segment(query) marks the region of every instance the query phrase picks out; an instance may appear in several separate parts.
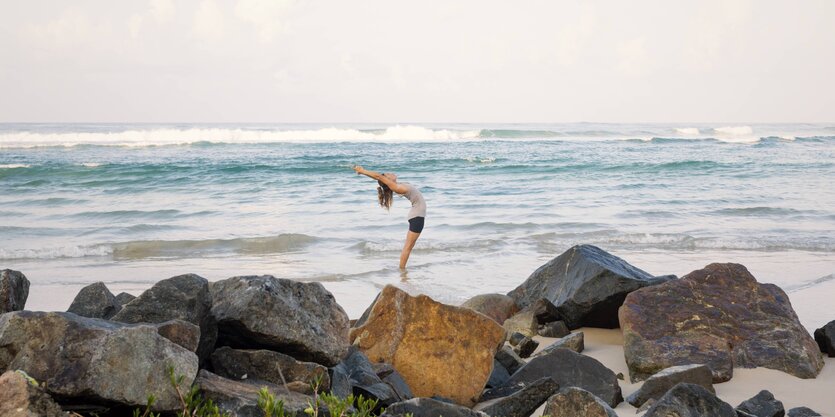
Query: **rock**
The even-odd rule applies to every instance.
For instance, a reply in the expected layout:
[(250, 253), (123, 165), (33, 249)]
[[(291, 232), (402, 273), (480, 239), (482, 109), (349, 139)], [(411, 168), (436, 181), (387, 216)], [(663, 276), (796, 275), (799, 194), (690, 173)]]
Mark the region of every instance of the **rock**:
[(539, 342), (535, 341), (528, 337), (526, 337), (514, 348), (514, 352), (518, 354), (522, 358), (528, 358), (536, 349), (539, 345)]
[(17, 372), (11, 371), (7, 371), (0, 376), (0, 416), (7, 417), (64, 417), (65, 415), (60, 406), (53, 401), (51, 397), (44, 392), (40, 387), (32, 385), (24, 376)]
[(414, 398), (414, 394), (412, 393), (411, 389), (401, 375), (395, 370), (395, 371), (389, 374), (382, 378), (383, 382), (384, 382), (390, 386), (401, 400), (406, 400)]
[(527, 337), (528, 337), (521, 333), (517, 332), (512, 332), (514, 333), (510, 333), (510, 335), (508, 338), (508, 342), (513, 346), (517, 346), (521, 341)]
[(561, 338), (566, 336), (570, 334), (570, 331), (563, 321), (554, 321), (541, 326), (538, 330), (538, 334), (543, 337), (556, 338)]
[(375, 374), (382, 379), (387, 376), (396, 371), (392, 365), (388, 363), (383, 362), (381, 363), (371, 363), (371, 365)]
[(13, 311), (20, 311), (24, 309), (28, 297), (29, 287), (30, 284), (25, 275), (18, 271), (5, 269), (0, 272), (0, 314)]
[(506, 369), (496, 358), (494, 360), (493, 370), (487, 382), (486, 387), (492, 388), (499, 387), (503, 385), (508, 381), (510, 377), (510, 373)]
[(584, 349), (584, 336), (583, 332), (575, 332), (558, 340), (539, 352), (535, 356), (545, 355), (557, 349), (568, 349), (578, 353), (582, 352)]
[(122, 306), (137, 298), (137, 297), (133, 295), (126, 292), (122, 292), (116, 295), (116, 301)]
[(526, 362), (516, 354), (512, 348), (508, 346), (502, 346), (502, 348), (496, 353), (495, 358), (507, 371), (511, 375), (514, 373), (520, 368), (525, 365)]
[(782, 402), (774, 398), (773, 394), (766, 390), (762, 390), (755, 396), (743, 402), (736, 407), (736, 410), (748, 413), (758, 417), (783, 417), (785, 414), (785, 410)]
[(352, 394), (353, 391), (349, 377), (347, 373), (347, 369), (343, 366), (338, 365), (329, 369), (331, 384), (331, 393), (336, 396), (343, 399)]
[(460, 307), (469, 308), (485, 315), (494, 320), (499, 324), (503, 324), (505, 320), (515, 314), (518, 310), (514, 299), (504, 294), (484, 294), (477, 295), (464, 302)]
[(562, 387), (577, 387), (585, 389), (606, 402), (609, 406), (614, 407), (623, 400), (621, 390), (615, 374), (596, 359), (565, 349), (556, 349), (551, 353), (533, 358), (524, 366), (511, 376), (509, 384), (521, 382), (530, 382), (545, 377), (550, 377)]
[(625, 358), (633, 381), (641, 381), (659, 370), (672, 366), (696, 363), (704, 363), (712, 369), (714, 383), (730, 380), (734, 366), (748, 368), (761, 366), (782, 371), (801, 378), (814, 378), (823, 367), (823, 360), (815, 342), (799, 321), (785, 293), (777, 286), (770, 284), (759, 284), (743, 265), (736, 264), (711, 264), (680, 279), (641, 289), (628, 295), (619, 313), (624, 337)]
[(401, 398), (392, 386), (382, 381), (374, 370), (369, 360), (363, 352), (352, 346), (347, 356), (342, 362), (334, 367), (348, 376), (351, 386), (352, 392), (356, 395), (362, 394), (365, 398), (373, 398), (378, 400), (378, 406), (386, 407), (396, 402), (404, 400), (407, 398)]
[(702, 417), (706, 416), (719, 417), (738, 417), (733, 407), (718, 398), (712, 393), (700, 385), (684, 383), (680, 383), (671, 389), (652, 405), (643, 417), (667, 417), (671, 416), (684, 417)]
[(651, 399), (656, 400), (663, 396), (666, 392), (677, 384), (683, 382), (700, 385), (712, 393), (715, 393), (712, 383), (712, 374), (709, 367), (699, 364), (685, 365), (667, 368), (653, 375), (647, 379), (639, 389), (627, 397), (626, 401), (635, 407), (639, 407), (647, 401)]
[(258, 406), (259, 390), (265, 386), (276, 398), (284, 403), (285, 416), (292, 417), (308, 417), (304, 410), (308, 407), (308, 403), (313, 401), (311, 397), (300, 393), (285, 390), (279, 386), (264, 382), (257, 384), (252, 384), (224, 378), (205, 370), (200, 370), (195, 381), (195, 384), (205, 399), (213, 401), (222, 413), (226, 412), (237, 417), (263, 417), (264, 413)]
[(510, 334), (519, 333), (527, 337), (531, 337), (536, 336), (539, 325), (532, 308), (527, 308), (518, 312), (506, 320), (502, 325), (509, 335)]
[(197, 353), (201, 363), (206, 360), (213, 350), (217, 339), (217, 326), (214, 318), (211, 314), (212, 302), (208, 281), (204, 278), (194, 274), (184, 274), (160, 281), (123, 307), (111, 320), (124, 323), (160, 323), (175, 319), (184, 320), (200, 327), (200, 340)]
[(809, 417), (820, 416), (822, 415), (813, 410), (807, 407), (796, 407), (788, 410), (787, 415), (789, 417)]
[(835, 357), (835, 319), (821, 328), (814, 330), (814, 338), (819, 347), (820, 351), (826, 354), (830, 357)]
[(413, 399), (396, 403), (388, 407), (380, 417), (405, 417), (410, 414), (413, 417), (489, 417), (487, 414), (454, 404), (430, 398), (415, 398)]
[(330, 388), (330, 378), (327, 368), (319, 364), (311, 362), (300, 362), (290, 356), (267, 350), (244, 350), (221, 347), (214, 351), (211, 356), (211, 361), (214, 373), (223, 377), (235, 380), (240, 380), (244, 378), (265, 381), (281, 386), (285, 383), (300, 382), (302, 392), (307, 392), (316, 377), (321, 379), (320, 390), (327, 392)]
[(552, 302), (545, 298), (539, 298), (531, 305), (527, 307), (532, 309), (538, 324), (542, 325), (557, 321), (561, 321), (562, 317), (558, 309)]
[(319, 283), (305, 283), (266, 275), (235, 277), (213, 283), (211, 289), (214, 302), (212, 313), (217, 320), (219, 332), (219, 344), (240, 348), (276, 350), (301, 360), (310, 361), (332, 366), (339, 362), (348, 350), (349, 317), (336, 302), (332, 294)]
[(474, 409), (485, 413), (491, 416), (512, 417), (528, 417), (554, 393), (559, 389), (559, 385), (551, 378), (542, 378), (530, 384), (521, 390), (514, 393), (509, 396), (497, 399), (484, 403), (478, 404)]
[(173, 366), (176, 375), (184, 375), (183, 389), (187, 391), (197, 372), (198, 362), (195, 354), (159, 335), (155, 327), (148, 325), (127, 325), (103, 320), (82, 317), (71, 313), (55, 312), (50, 313), (22, 311), (0, 315), (0, 370), (21, 369), (37, 380), (43, 381), (47, 393), (60, 401), (67, 400), (135, 406), (145, 405), (148, 394), (154, 393), (157, 399), (153, 409), (160, 411), (171, 410), (179, 406), (179, 400), (171, 386), (166, 367)]
[(480, 395), (492, 371), (494, 355), (505, 339), (505, 332), (496, 322), (473, 310), (441, 304), (424, 295), (413, 297), (390, 285), (384, 288), (373, 306), (366, 322), (361, 326), (351, 330), (351, 342), (364, 352), (372, 362), (390, 362), (407, 382), (414, 395), (421, 397), (440, 396), (450, 398), (462, 405), (473, 406)]
[(93, 318), (109, 319), (115, 315), (122, 307), (103, 282), (96, 282), (81, 289), (72, 302), (67, 311), (84, 317)]
[(191, 323), (181, 320), (176, 319), (157, 324), (155, 326), (159, 335), (196, 354), (199, 344), (200, 336), (200, 331), (199, 327)]
[(543, 414), (552, 417), (575, 417), (579, 416), (588, 417), (617, 417), (616, 413), (607, 403), (591, 393), (581, 388), (571, 386), (561, 389), (547, 400)]
[(585, 326), (593, 327), (614, 328), (619, 327), (617, 312), (627, 294), (640, 288), (657, 284), (666, 281), (669, 277), (655, 277), (594, 246), (588, 245), (577, 245), (538, 268), (526, 281), (508, 294), (516, 300), (517, 305), (524, 308), (543, 297), (555, 305), (560, 317), (571, 330)]
[(651, 398), (644, 402), (641, 406), (636, 409), (636, 413), (642, 413), (648, 410), (653, 405), (656, 403), (656, 400)]

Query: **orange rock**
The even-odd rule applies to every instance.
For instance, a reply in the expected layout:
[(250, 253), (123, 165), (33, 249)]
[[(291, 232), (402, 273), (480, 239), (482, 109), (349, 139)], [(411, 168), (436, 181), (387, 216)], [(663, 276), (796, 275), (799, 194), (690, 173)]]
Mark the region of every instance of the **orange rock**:
[(351, 330), (350, 340), (366, 354), (371, 362), (390, 362), (406, 381), (416, 397), (440, 396), (451, 399), (462, 405), (470, 407), (476, 403), (492, 371), (494, 355), (505, 340), (505, 330), (491, 319), (470, 309), (441, 304), (424, 295), (413, 297), (398, 288), (389, 285), (384, 288), (373, 306), (366, 322), (361, 326)]

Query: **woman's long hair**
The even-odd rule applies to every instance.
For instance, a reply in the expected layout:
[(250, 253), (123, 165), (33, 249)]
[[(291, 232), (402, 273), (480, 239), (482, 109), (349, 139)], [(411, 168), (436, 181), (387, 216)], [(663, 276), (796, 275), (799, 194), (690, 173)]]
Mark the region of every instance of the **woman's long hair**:
[(393, 195), (393, 191), (383, 182), (378, 180), (378, 188), (377, 186), (379, 204), (388, 211), (392, 205)]

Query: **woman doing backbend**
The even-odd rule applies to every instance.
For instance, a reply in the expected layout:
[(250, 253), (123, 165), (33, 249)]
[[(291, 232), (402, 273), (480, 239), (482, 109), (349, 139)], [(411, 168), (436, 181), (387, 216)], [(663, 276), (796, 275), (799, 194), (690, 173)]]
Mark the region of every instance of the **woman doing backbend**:
[(412, 185), (404, 182), (397, 182), (397, 175), (390, 173), (379, 173), (363, 169), (363, 167), (357, 165), (353, 167), (357, 174), (365, 175), (378, 181), (378, 198), (380, 206), (388, 210), (391, 206), (394, 192), (407, 198), (411, 203), (411, 208), (408, 214), (409, 230), (407, 233), (406, 240), (400, 258), (400, 269), (404, 269), (414, 246), (424, 227), (424, 221), (426, 214), (426, 204), (422, 195), (418, 189)]

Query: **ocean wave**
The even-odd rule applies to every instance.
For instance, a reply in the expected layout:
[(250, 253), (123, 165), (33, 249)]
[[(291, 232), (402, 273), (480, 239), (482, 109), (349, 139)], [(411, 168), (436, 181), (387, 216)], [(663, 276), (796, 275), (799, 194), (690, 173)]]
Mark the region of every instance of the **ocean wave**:
[(32, 166), (29, 164), (0, 164), (0, 169), (14, 169), (25, 168), (29, 168)]
[(680, 134), (687, 135), (699, 135), (701, 131), (697, 128), (674, 128), (675, 132)]
[[(435, 252), (462, 251), (479, 251), (491, 249), (496, 249), (504, 244), (504, 241), (500, 239), (471, 239), (473, 240), (445, 242), (435, 241), (419, 241), (412, 251), (417, 252), (428, 253)], [(398, 253), (402, 251), (403, 247), (402, 241), (375, 242), (376, 241), (362, 241), (350, 246), (350, 249), (357, 251), (364, 254), (372, 254), (394, 252)]]
[(717, 134), (724, 135), (731, 135), (736, 136), (749, 135), (753, 135), (753, 128), (749, 126), (726, 126), (724, 127), (713, 128), (713, 132)]
[(813, 287), (827, 282), (835, 280), (835, 273), (833, 273), (813, 280), (791, 285), (784, 286), (783, 289), (788, 293), (794, 292), (805, 289)]

